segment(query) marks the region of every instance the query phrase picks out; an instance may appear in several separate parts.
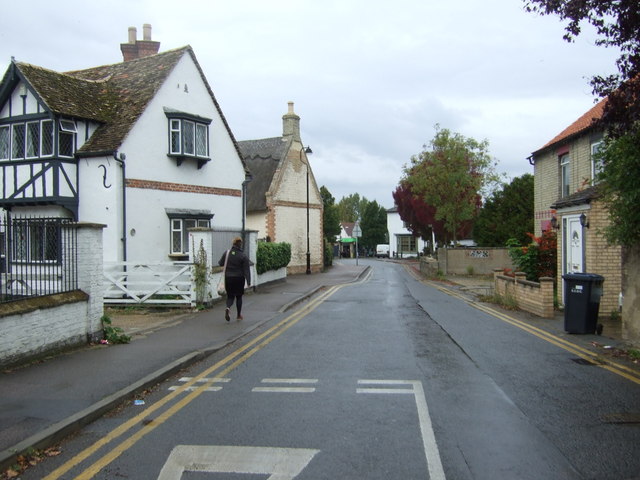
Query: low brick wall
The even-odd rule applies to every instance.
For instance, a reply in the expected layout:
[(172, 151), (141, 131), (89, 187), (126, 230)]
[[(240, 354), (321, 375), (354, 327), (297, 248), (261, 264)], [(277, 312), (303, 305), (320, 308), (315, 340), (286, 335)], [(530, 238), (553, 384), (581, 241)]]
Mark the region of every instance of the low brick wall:
[(4, 367), (38, 358), (59, 350), (85, 344), (103, 338), (102, 324), (104, 287), (103, 278), (103, 266), (102, 232), (104, 225), (78, 223), (69, 227), (77, 229), (78, 290), (62, 293), (25, 299), (3, 304), (0, 316), (0, 366)]
[(11, 312), (0, 317), (0, 329), (3, 333), (0, 337), (0, 366), (4, 367), (21, 363), (44, 356), (53, 352), (85, 344), (96, 336), (101, 338), (102, 332), (87, 332), (87, 321), (88, 295), (81, 291), (65, 293), (12, 302)]
[(496, 294), (505, 297), (511, 297), (516, 301), (518, 308), (544, 318), (553, 318), (554, 314), (554, 279), (546, 277), (541, 278), (539, 283), (526, 280), (526, 275), (520, 272), (516, 272), (515, 277), (506, 276), (502, 274), (502, 270), (494, 270), (494, 290)]

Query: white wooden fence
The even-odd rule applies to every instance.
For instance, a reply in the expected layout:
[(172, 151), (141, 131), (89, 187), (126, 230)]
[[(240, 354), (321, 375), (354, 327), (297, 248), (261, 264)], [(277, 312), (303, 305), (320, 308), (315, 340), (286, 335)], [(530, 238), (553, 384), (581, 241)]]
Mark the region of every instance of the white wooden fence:
[(188, 262), (141, 263), (131, 262), (112, 262), (104, 264), (104, 276), (106, 280), (106, 289), (104, 297), (104, 304), (150, 304), (182, 305), (196, 306), (196, 297), (192, 279), (192, 263)]

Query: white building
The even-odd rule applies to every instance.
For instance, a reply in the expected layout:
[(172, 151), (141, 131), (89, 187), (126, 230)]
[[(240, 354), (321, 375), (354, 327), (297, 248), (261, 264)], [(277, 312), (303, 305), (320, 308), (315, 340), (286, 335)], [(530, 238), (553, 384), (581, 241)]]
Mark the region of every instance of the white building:
[(109, 262), (126, 260), (139, 262), (187, 260), (189, 248), (187, 229), (201, 226), (241, 231), (244, 226), (244, 190), (248, 172), (232, 133), (191, 47), (184, 47), (158, 54), (159, 42), (151, 41), (151, 27), (145, 24), (143, 40), (137, 40), (135, 28), (129, 28), (129, 42), (121, 45), (124, 62), (72, 72), (61, 73), (13, 60), (0, 84), (0, 185), (3, 193), (0, 204), (11, 216), (30, 215), (71, 218), (78, 221), (104, 224), (104, 259)]
[(397, 207), (394, 207), (387, 210), (387, 227), (390, 245), (390, 257), (404, 258), (417, 256), (423, 252), (427, 244), (422, 238), (417, 238), (407, 229), (398, 212)]

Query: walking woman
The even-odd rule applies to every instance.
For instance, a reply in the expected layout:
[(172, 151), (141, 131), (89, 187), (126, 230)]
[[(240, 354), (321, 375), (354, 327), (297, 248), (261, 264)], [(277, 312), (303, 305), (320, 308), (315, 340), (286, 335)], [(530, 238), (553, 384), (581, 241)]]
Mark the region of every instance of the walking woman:
[(243, 320), (242, 311), (243, 296), (246, 282), (247, 286), (251, 287), (250, 264), (250, 260), (244, 253), (242, 249), (243, 242), (240, 237), (236, 237), (233, 241), (232, 248), (223, 254), (219, 261), (219, 266), (227, 265), (224, 272), (225, 280), (225, 286), (227, 297), (226, 301), (225, 318), (228, 323), (230, 320), (230, 310), (235, 300), (237, 313), (237, 320)]

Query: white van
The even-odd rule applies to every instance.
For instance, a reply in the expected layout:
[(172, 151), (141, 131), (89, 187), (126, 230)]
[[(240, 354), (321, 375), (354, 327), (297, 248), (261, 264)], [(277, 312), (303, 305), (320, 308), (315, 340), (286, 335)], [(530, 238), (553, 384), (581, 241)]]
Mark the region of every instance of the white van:
[(389, 256), (389, 245), (387, 244), (378, 244), (376, 247), (376, 257), (379, 258), (384, 257), (388, 258)]

